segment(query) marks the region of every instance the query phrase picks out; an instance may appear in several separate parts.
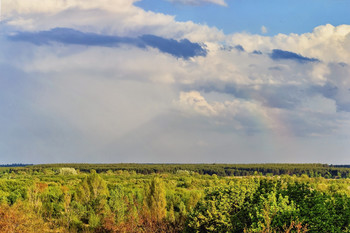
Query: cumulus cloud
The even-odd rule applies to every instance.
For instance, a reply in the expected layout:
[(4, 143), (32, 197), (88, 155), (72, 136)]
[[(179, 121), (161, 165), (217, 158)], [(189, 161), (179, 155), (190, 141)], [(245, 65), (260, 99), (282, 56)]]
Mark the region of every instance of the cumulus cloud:
[[(289, 135), (300, 136), (323, 135), (328, 135), (338, 128), (335, 117), (334, 119), (335, 106), (334, 102), (327, 99), (318, 94), (313, 97), (309, 97), (307, 101), (302, 103), (298, 109), (290, 109), (271, 106), (265, 106), (258, 101), (253, 99), (242, 99), (236, 98), (222, 102), (214, 101), (208, 102), (199, 91), (191, 91), (189, 92), (181, 92), (176, 105), (181, 112), (187, 116), (202, 116), (207, 118), (211, 118), (219, 125), (224, 125), (234, 131), (240, 131), (249, 134), (253, 134), (265, 131), (277, 132), (283, 136)], [(323, 104), (319, 105), (320, 101)], [(328, 120), (333, 119), (332, 122)]]
[(345, 62), (350, 60), (350, 25), (345, 25), (335, 26), (328, 24), (316, 27), (312, 32), (301, 34), (293, 34), (287, 35), (283, 34), (279, 34), (273, 37), (257, 35), (252, 35), (243, 33), (239, 33), (229, 36), (227, 43), (232, 44), (241, 44), (246, 50), (251, 52), (256, 51), (268, 52), (274, 49), (278, 49), (300, 54), (306, 57), (315, 58), (327, 62)]
[(348, 78), (350, 72), (350, 68), (348, 65), (338, 64), (329, 64), (329, 70), (327, 74), (326, 73), (327, 79), (327, 84), (323, 85), (320, 91), (325, 97), (332, 99), (336, 102), (338, 111), (343, 111), (350, 112), (350, 82)]
[(200, 93), (196, 91), (193, 91), (189, 92), (181, 92), (179, 98), (178, 104), (180, 108), (182, 108), (185, 112), (199, 114), (207, 116), (214, 116), (220, 114), (220, 110), (221, 106), (210, 105)]
[(135, 37), (147, 34), (151, 34), (167, 38), (182, 39), (188, 39), (195, 42), (199, 42), (224, 40), (224, 33), (216, 28), (196, 24), (190, 21), (184, 22), (180, 22), (176, 21), (174, 16), (143, 10), (133, 5), (136, 0), (107, 0), (96, 2), (92, 1), (68, 0), (51, 1), (53, 0), (36, 1), (7, 0), (3, 1), (2, 16), (3, 22), (18, 30), (31, 31), (47, 31), (53, 28), (70, 28), (85, 32), (91, 32), (110, 35)]
[[(248, 118), (253, 118), (256, 111), (247, 111), (243, 106), (254, 103), (255, 109), (259, 109), (263, 112), (270, 111), (281, 111), (286, 113), (290, 111), (305, 111), (302, 107), (305, 100), (312, 99), (319, 94), (334, 101), (338, 110), (346, 108), (346, 93), (340, 95), (335, 81), (330, 82), (330, 78), (337, 71), (343, 69), (342, 78), (347, 71), (346, 65), (338, 65), (336, 69), (330, 65), (319, 62), (309, 62), (315, 60), (290, 52), (282, 51), (282, 56), (271, 60), (271, 54), (277, 53), (273, 49), (270, 53), (252, 54), (243, 49), (223, 50), (208, 43), (208, 55), (184, 62), (171, 59), (165, 59), (158, 51), (143, 51), (142, 46), (135, 46), (134, 50), (121, 46), (102, 49), (96, 47), (75, 51), (68, 48), (69, 53), (62, 56), (62, 47), (45, 43), (41, 54), (37, 54), (33, 60), (25, 65), (17, 64), (28, 72), (56, 72), (63, 69), (69, 72), (79, 72), (79, 75), (89, 75), (100, 72), (106, 77), (129, 79), (145, 82), (160, 83), (167, 83), (183, 91), (178, 102), (182, 107), (183, 112), (192, 112), (192, 116), (203, 115), (210, 117), (223, 117), (225, 124), (229, 124), (230, 120), (238, 122), (236, 127), (253, 133), (259, 128)], [(80, 35), (90, 35), (93, 40), (87, 40), (89, 44), (108, 44), (122, 38), (110, 36), (103, 36), (78, 32), (78, 36), (74, 36), (77, 32), (73, 30), (74, 33), (66, 37), (62, 34), (58, 41), (70, 40), (69, 45), (84, 44), (85, 40), (80, 41)], [(199, 92), (226, 94), (235, 98), (235, 101), (224, 99), (209, 103)], [(294, 130), (303, 132), (295, 132), (296, 135), (303, 135), (312, 134), (316, 127), (294, 128)], [(234, 109), (239, 112), (245, 112), (245, 116), (238, 114), (234, 114)], [(308, 108), (309, 111), (318, 113), (319, 109)], [(52, 52), (52, 47), (59, 49), (56, 54)], [(292, 122), (287, 128), (293, 128)], [(43, 36), (38, 37), (47, 39), (47, 35)], [(333, 89), (328, 89), (329, 83)], [(294, 116), (301, 121), (301, 117)], [(191, 93), (185, 90), (194, 90)], [(92, 68), (90, 64), (95, 64)], [(149, 60), (150, 55), (153, 59)], [(307, 62), (298, 62), (306, 60)]]
[(217, 101), (213, 101), (209, 102), (204, 98), (200, 92), (196, 91), (191, 91), (187, 92), (181, 92), (178, 100), (176, 104), (183, 113), (196, 114), (208, 117), (215, 117), (231, 119), (238, 119), (243, 120), (243, 115), (248, 117), (252, 117), (255, 115), (260, 115), (266, 117), (268, 116), (264, 113), (263, 114), (264, 108), (260, 104), (253, 100), (236, 99), (223, 101), (224, 102)]
[(5, 17), (9, 17), (15, 15), (19, 15), (37, 13), (55, 13), (69, 9), (73, 8), (86, 9), (102, 9), (110, 11), (119, 12), (130, 10), (133, 6), (134, 1), (135, 2), (139, 0), (102, 0), (98, 2), (94, 1), (72, 0), (64, 1), (58, 0), (60, 1), (44, 0), (43, 1), (37, 0), (28, 1), (16, 0), (3, 0), (3, 13)]
[[(273, 37), (240, 33), (225, 35), (220, 30), (191, 22), (179, 22), (172, 16), (146, 11), (133, 5), (133, 0), (106, 0), (98, 2), (74, 0), (42, 1), (5, 0), (3, 5), (4, 17), (0, 39), (0, 105), (3, 113), (0, 117), (0, 123), (4, 126), (0, 134), (0, 153), (6, 155), (5, 162), (11, 162), (12, 157), (22, 161), (51, 162), (103, 161), (110, 162), (171, 162), (174, 156), (180, 161), (213, 162), (213, 154), (220, 154), (220, 161), (264, 162), (268, 157), (273, 161), (287, 161), (296, 152), (318, 153), (316, 138), (332, 141), (332, 146), (322, 148), (322, 152), (336, 150), (342, 144), (334, 139), (348, 137), (350, 104), (350, 67), (347, 63), (350, 59), (350, 27), (346, 25), (337, 26), (323, 25), (306, 34), (277, 35)], [(273, 139), (286, 141), (274, 144)], [(247, 155), (247, 160), (242, 159), (241, 153)], [(224, 4), (224, 0), (211, 3)], [(236, 149), (238, 155), (231, 155)]]

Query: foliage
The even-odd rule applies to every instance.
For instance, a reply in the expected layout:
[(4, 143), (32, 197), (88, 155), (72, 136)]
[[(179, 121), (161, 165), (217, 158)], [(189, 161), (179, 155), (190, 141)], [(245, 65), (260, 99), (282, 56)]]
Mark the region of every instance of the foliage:
[(317, 164), (126, 164), (122, 163), (120, 164), (48, 164), (32, 165), (13, 167), (3, 167), (1, 171), (8, 174), (12, 172), (18, 173), (23, 172), (33, 174), (40, 174), (46, 168), (54, 169), (59, 172), (60, 169), (65, 168), (73, 168), (83, 172), (88, 172), (93, 169), (98, 173), (107, 172), (120, 172), (124, 171), (129, 172), (134, 172), (147, 175), (147, 174), (158, 173), (169, 173), (182, 175), (187, 174), (193, 174), (193, 173), (223, 176), (255, 176), (259, 174), (264, 176), (279, 175), (295, 175), (300, 176), (304, 174), (310, 177), (341, 178), (345, 178), (350, 177), (350, 165), (339, 165)]
[(159, 222), (159, 221), (163, 220), (166, 216), (166, 199), (164, 185), (161, 179), (157, 177), (154, 177), (151, 181), (146, 191), (146, 202), (150, 213), (151, 219)]
[(19, 201), (15, 204), (11, 206), (4, 204), (0, 204), (0, 232), (26, 233), (43, 232), (48, 232), (49, 229), (42, 219), (38, 216), (29, 208)]
[[(142, 165), (131, 164), (121, 165), (95, 165), (96, 170), (92, 170), (93, 165), (69, 165), (46, 165), (4, 168), (0, 181), (0, 232), (163, 232), (350, 232), (350, 179), (344, 178), (348, 168), (327, 166), (317, 164), (293, 165), (280, 164), (260, 165), (228, 165), (218, 164), (179, 165), (175, 164), (163, 165), (158, 164)], [(231, 172), (236, 176), (224, 176)], [(272, 174), (266, 177), (262, 174)], [(303, 170), (305, 174), (299, 173)]]

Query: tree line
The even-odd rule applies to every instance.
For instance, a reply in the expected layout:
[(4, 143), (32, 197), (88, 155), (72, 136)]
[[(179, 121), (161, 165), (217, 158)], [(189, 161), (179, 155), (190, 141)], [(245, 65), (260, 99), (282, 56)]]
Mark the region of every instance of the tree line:
[(215, 174), (219, 176), (247, 176), (262, 175), (266, 176), (285, 175), (283, 174), (300, 176), (305, 174), (311, 177), (340, 178), (345, 178), (350, 177), (350, 168), (346, 165), (311, 164), (125, 164), (121, 163), (119, 164), (48, 164), (32, 165), (13, 167), (1, 167), (0, 172), (16, 172), (39, 173), (46, 169), (56, 169), (63, 167), (70, 167), (81, 171), (82, 172), (89, 172), (92, 168), (98, 173), (110, 171), (116, 171), (120, 170), (127, 171), (133, 171), (140, 174), (165, 173), (172, 173), (174, 174), (180, 170), (184, 170), (198, 173), (211, 175)]

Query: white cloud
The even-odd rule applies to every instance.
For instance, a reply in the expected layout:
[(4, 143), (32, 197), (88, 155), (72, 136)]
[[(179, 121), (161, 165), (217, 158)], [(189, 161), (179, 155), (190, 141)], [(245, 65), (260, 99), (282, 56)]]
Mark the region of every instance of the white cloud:
[(308, 57), (316, 58), (325, 62), (345, 62), (350, 60), (350, 25), (342, 25), (335, 27), (329, 24), (326, 24), (315, 28), (312, 33), (298, 34), (289, 34), (291, 35), (279, 34), (272, 37), (240, 33), (231, 35), (231, 37), (228, 41), (233, 44), (241, 44), (246, 50), (251, 51), (258, 50), (268, 52), (274, 49), (279, 49), (291, 51), (302, 55)]
[[(202, 116), (212, 118), (218, 125), (225, 125), (235, 130), (241, 130), (245, 132), (265, 130), (272, 130), (279, 126), (275, 124), (279, 123), (273, 120), (283, 113), (283, 111), (276, 109), (272, 109), (265, 107), (253, 100), (246, 100), (240, 99), (226, 100), (221, 102), (215, 101), (209, 102), (197, 91), (191, 91), (189, 92), (181, 92), (178, 100), (174, 103), (180, 111), (186, 116)], [(259, 121), (265, 122), (264, 126), (257, 125), (255, 120), (259, 118)]]
[(153, 34), (169, 38), (181, 39), (186, 38), (196, 42), (199, 41), (214, 41), (223, 40), (224, 36), (223, 32), (215, 28), (196, 24), (190, 21), (184, 22), (179, 22), (175, 21), (174, 16), (166, 15), (144, 10), (133, 5), (136, 0), (104, 0), (103, 2), (90, 0), (86, 1), (74, 0), (59, 0), (55, 1), (49, 0), (40, 1), (6, 0), (3, 6), (3, 14), (4, 22), (19, 30), (29, 30), (33, 31), (44, 30), (48, 30), (57, 27), (63, 27), (72, 28), (86, 32), (92, 32), (123, 36), (137, 36), (145, 34)]
[(48, 0), (3, 0), (2, 3), (3, 16), (6, 18), (7, 17), (22, 15), (35, 14), (42, 13), (53, 14), (69, 9), (76, 9), (76, 8), (85, 10), (94, 9), (102, 9), (118, 13), (125, 12), (133, 8), (134, 8), (133, 3), (139, 0), (105, 0), (95, 1), (87, 0), (89, 1), (79, 0), (66, 0), (68, 1), (60, 0), (56, 1)]
[(268, 32), (267, 28), (263, 25), (261, 28), (261, 32), (262, 34), (266, 34)]
[[(221, 158), (229, 160), (230, 153), (221, 148), (239, 148), (244, 152), (243, 144), (260, 152), (254, 145), (261, 143), (264, 136), (287, 137), (286, 142), (298, 141), (299, 152), (305, 149), (312, 152), (316, 149), (302, 145), (303, 141), (296, 136), (305, 138), (339, 136), (339, 131), (346, 136), (350, 136), (342, 127), (349, 128), (350, 94), (349, 65), (341, 62), (350, 62), (350, 25), (337, 26), (325, 25), (315, 28), (313, 32), (304, 34), (277, 35), (272, 37), (240, 33), (226, 36), (220, 30), (191, 22), (177, 22), (173, 16), (145, 11), (133, 5), (134, 1), (108, 0), (97, 2), (77, 0), (39, 1), (3, 0), (4, 26), (10, 32), (18, 30), (46, 30), (56, 27), (74, 28), (85, 32), (132, 37), (147, 34), (153, 34), (169, 38), (179, 39), (186, 38), (192, 41), (205, 43), (208, 53), (205, 57), (194, 57), (188, 60), (178, 59), (152, 48), (138, 48), (131, 45), (110, 48), (94, 46), (70, 45), (55, 43), (39, 46), (24, 42), (14, 42), (2, 35), (0, 46), (0, 67), (2, 71), (0, 78), (0, 103), (5, 114), (0, 119), (6, 129), (0, 135), (1, 147), (13, 153), (20, 144), (27, 145), (16, 151), (17, 157), (26, 152), (34, 156), (39, 152), (48, 156), (48, 161), (61, 154), (66, 154), (65, 159), (74, 158), (84, 162), (84, 154), (90, 158), (103, 151), (111, 157), (103, 157), (109, 161), (120, 161), (124, 154), (144, 152), (156, 162), (160, 158), (167, 162), (172, 160), (162, 156), (168, 152), (193, 153), (200, 162), (202, 153), (207, 161), (211, 161), (210, 153), (221, 151), (225, 156)], [(311, 58), (318, 58), (320, 62), (299, 62), (288, 59), (274, 60), (269, 57), (273, 48), (289, 51)], [(288, 145), (278, 147), (274, 153), (282, 152), (286, 148), (293, 148)], [(244, 141), (248, 136), (254, 137), (253, 144)], [(210, 1), (223, 6), (225, 1)], [(234, 49), (240, 44), (245, 51)], [(269, 157), (270, 149), (263, 153)], [(254, 49), (262, 52), (253, 54)], [(115, 159), (116, 150), (119, 154)]]
[(219, 114), (219, 110), (220, 106), (210, 105), (199, 92), (195, 91), (190, 91), (192, 92), (181, 92), (179, 98), (178, 104), (180, 108), (184, 110), (184, 112), (191, 112), (207, 116), (215, 116)]

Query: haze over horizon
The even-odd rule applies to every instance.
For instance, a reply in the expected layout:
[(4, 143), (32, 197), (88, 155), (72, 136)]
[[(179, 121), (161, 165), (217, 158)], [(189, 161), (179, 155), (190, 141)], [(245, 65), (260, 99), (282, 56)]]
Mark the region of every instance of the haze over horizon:
[(278, 1), (228, 0), (99, 0), (2, 0), (0, 31), (0, 164), (21, 163), (68, 163), (72, 162), (99, 163), (308, 163), (350, 164), (350, 48), (349, 1), (342, 0)]

